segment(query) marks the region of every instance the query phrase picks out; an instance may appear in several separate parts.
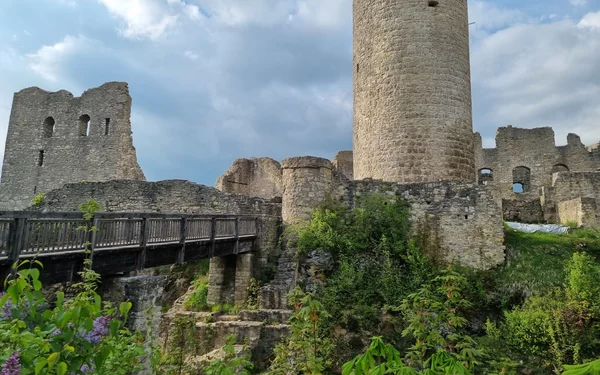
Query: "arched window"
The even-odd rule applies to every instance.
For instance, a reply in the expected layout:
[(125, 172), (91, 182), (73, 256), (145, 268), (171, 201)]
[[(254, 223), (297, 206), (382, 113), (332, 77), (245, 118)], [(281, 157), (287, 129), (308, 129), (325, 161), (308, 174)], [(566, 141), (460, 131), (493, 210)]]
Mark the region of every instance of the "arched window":
[(569, 169), (566, 165), (562, 164), (556, 164), (558, 165), (554, 165), (552, 169), (552, 174), (559, 172), (568, 172), (569, 170)]
[(513, 169), (513, 192), (518, 193), (524, 193), (530, 191), (531, 183), (531, 172), (529, 168), (524, 166), (520, 166)]
[(491, 182), (493, 182), (493, 171), (488, 168), (484, 168), (479, 170), (478, 176), (478, 180), (480, 185), (486, 185)]
[(83, 114), (79, 119), (79, 132), (80, 136), (89, 136), (90, 134), (90, 116), (86, 114)]
[(48, 117), (44, 120), (43, 127), (43, 133), (45, 138), (50, 138), (53, 136), (55, 125), (55, 121), (52, 117)]

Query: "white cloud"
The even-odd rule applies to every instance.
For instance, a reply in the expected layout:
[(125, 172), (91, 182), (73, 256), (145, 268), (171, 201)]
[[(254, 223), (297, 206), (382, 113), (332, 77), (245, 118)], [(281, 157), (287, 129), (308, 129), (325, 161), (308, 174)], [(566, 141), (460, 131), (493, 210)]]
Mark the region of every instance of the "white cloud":
[(597, 73), (596, 62), (600, 60), (600, 29), (595, 27), (597, 14), (588, 14), (578, 23), (568, 19), (545, 24), (523, 24), (511, 26), (477, 42), (473, 47), (472, 64), (474, 95), (474, 106), (478, 112), (479, 126), (484, 125), (489, 133), (495, 127), (509, 124), (522, 127), (553, 126), (558, 142), (564, 144), (568, 132), (577, 132), (585, 143), (597, 142), (600, 137), (600, 129), (596, 120), (600, 117), (600, 106), (596, 100), (600, 95), (600, 78)]
[(587, 0), (569, 0), (570, 3), (574, 6), (583, 6), (587, 4)]
[(469, 21), (475, 23), (477, 29), (497, 29), (512, 25), (526, 20), (527, 16), (521, 11), (517, 9), (511, 9), (500, 7), (494, 3), (488, 1), (478, 0), (469, 1)]
[(181, 14), (185, 15), (190, 19), (201, 19), (201, 14), (199, 8), (194, 5), (189, 5), (180, 0), (99, 0), (113, 15), (125, 21), (126, 27), (120, 31), (126, 38), (137, 39), (147, 38), (153, 40), (161, 39), (168, 32), (175, 27)]
[(585, 15), (581, 20), (578, 25), (581, 27), (585, 27), (595, 29), (599, 29), (600, 27), (600, 11), (598, 12), (592, 12)]
[(29, 66), (33, 71), (40, 75), (45, 79), (51, 82), (56, 82), (59, 80), (63, 66), (63, 62), (76, 53), (91, 47), (94, 42), (81, 35), (76, 37), (68, 35), (62, 41), (52, 45), (42, 47), (33, 54), (28, 54)]
[(199, 55), (194, 52), (190, 50), (186, 50), (188, 51), (185, 51), (184, 56), (192, 60), (197, 60), (199, 57)]

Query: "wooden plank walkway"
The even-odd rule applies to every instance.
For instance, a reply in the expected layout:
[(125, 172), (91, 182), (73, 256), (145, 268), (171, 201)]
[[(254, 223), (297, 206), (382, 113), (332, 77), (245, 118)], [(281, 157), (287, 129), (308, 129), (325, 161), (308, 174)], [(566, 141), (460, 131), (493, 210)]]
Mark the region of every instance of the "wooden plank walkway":
[(41, 212), (0, 212), (0, 276), (3, 280), (8, 275), (13, 264), (18, 260), (35, 258), (43, 263), (42, 280), (46, 282), (61, 282), (74, 280), (81, 269), (86, 251), (90, 250), (94, 269), (103, 275), (119, 273), (219, 256), (237, 254), (252, 251), (257, 234), (257, 218), (249, 216), (217, 215), (209, 216), (148, 213), (96, 213), (91, 220), (84, 220), (81, 213), (73, 212), (39, 213)]

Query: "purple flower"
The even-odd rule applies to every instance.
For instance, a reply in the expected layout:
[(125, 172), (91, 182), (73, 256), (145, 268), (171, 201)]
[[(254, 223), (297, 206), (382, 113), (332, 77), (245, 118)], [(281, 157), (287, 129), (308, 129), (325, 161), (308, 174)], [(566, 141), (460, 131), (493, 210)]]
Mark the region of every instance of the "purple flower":
[[(8, 299), (4, 304), (4, 305), (0, 307), (0, 320), (8, 320), (14, 317), (13, 313), (16, 308), (15, 304)], [(28, 301), (24, 301), (24, 307), (23, 311), (19, 311), (18, 318), (23, 320), (27, 315), (27, 311), (30, 305)], [(0, 299), (6, 294), (4, 292), (0, 293)]]
[(87, 373), (91, 371), (92, 370), (88, 364), (83, 364), (80, 370), (83, 373)]
[(103, 337), (107, 335), (111, 319), (111, 316), (104, 316), (102, 317), (96, 318), (93, 324), (93, 328), (83, 337), (83, 339), (93, 344), (97, 344), (101, 341)]
[(11, 354), (11, 355), (6, 362), (5, 362), (0, 371), (0, 375), (19, 375), (20, 373), (20, 356), (18, 352), (15, 352)]
[(62, 334), (62, 332), (59, 328), (55, 329), (51, 334), (50, 332), (50, 337), (54, 337), (58, 335)]

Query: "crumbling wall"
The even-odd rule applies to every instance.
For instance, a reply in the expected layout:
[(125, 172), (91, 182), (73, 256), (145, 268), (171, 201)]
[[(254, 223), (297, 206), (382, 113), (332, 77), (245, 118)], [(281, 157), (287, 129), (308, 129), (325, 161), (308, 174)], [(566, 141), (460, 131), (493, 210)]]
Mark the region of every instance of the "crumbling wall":
[(132, 102), (127, 83), (111, 82), (85, 92), (79, 98), (66, 91), (48, 92), (35, 87), (15, 92), (8, 130), (0, 190), (0, 209), (10, 210), (26, 208), (35, 193), (45, 193), (69, 183), (84, 181), (105, 181), (117, 179), (146, 180), (138, 164), (132, 137), (130, 118)]
[[(481, 136), (476, 132), (475, 137), (475, 157), (479, 184), (494, 185), (499, 199), (515, 199), (520, 195), (513, 192), (513, 183), (520, 183), (524, 185), (524, 193), (529, 192), (538, 196), (541, 188), (551, 186), (553, 174), (559, 172), (572, 172), (595, 171), (600, 167), (600, 160), (595, 153), (595, 148), (586, 148), (576, 134), (569, 134), (567, 138), (567, 145), (556, 147), (555, 142), (555, 134), (551, 127), (524, 129), (509, 126), (498, 128), (496, 136), (496, 148), (484, 149), (481, 145)], [(492, 175), (480, 172), (490, 170)]]
[(337, 172), (345, 178), (349, 180), (353, 180), (353, 151), (341, 151), (337, 153), (332, 162), (333, 167), (337, 170)]
[(596, 199), (592, 198), (582, 198), (580, 197), (575, 199), (559, 202), (557, 206), (558, 215), (560, 223), (565, 224), (576, 224), (577, 226), (590, 227), (595, 227), (599, 224), (600, 214)]
[(600, 200), (600, 172), (563, 172), (554, 174), (552, 185), (553, 199), (555, 202), (559, 202), (574, 199), (581, 197), (586, 198), (592, 198)]
[(541, 223), (545, 222), (544, 212), (539, 197), (532, 197), (529, 199), (506, 199), (502, 200), (503, 218), (508, 221), (515, 221), (525, 223)]
[(269, 199), (282, 196), (282, 173), (280, 164), (276, 161), (270, 158), (254, 158), (252, 159), (236, 159), (233, 164), (216, 182), (216, 188), (222, 191), (230, 193)]
[(446, 182), (429, 183), (405, 185), (384, 183), (380, 181), (368, 180), (350, 182), (344, 189), (344, 195), (351, 204), (357, 196), (374, 193), (403, 197), (410, 205), (412, 215), (413, 229), (418, 229), (419, 223), (429, 219), (439, 243), (437, 258), (447, 262), (457, 262), (480, 269), (488, 269), (503, 263), (505, 256), (503, 243), (504, 239), (502, 212), (500, 207), (493, 198), (490, 190), (485, 187), (469, 184)]

